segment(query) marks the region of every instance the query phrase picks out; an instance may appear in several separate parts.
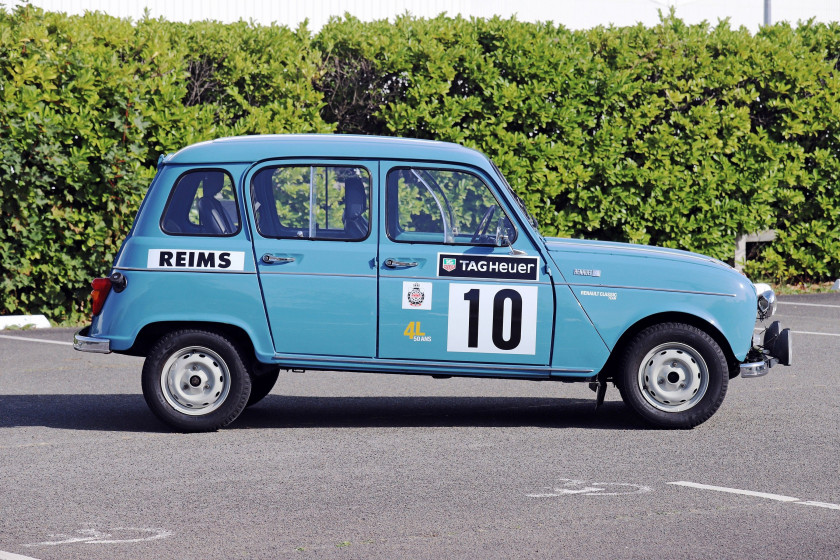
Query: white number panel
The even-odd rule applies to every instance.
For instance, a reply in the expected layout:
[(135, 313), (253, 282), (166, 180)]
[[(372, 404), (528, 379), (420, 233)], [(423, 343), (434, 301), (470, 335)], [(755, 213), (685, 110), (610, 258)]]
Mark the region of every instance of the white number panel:
[(447, 344), (447, 352), (465, 352), (534, 355), (536, 350), (537, 308), (538, 286), (451, 283), (449, 287), (449, 298)]

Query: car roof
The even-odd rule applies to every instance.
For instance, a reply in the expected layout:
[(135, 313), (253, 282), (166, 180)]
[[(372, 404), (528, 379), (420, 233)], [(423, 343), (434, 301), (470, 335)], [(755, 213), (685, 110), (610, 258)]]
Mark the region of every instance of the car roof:
[(488, 160), (481, 152), (452, 143), (427, 140), (377, 136), (330, 134), (278, 134), (229, 137), (194, 144), (162, 159), (164, 164), (201, 164), (248, 163), (281, 158), (300, 158), (304, 157), (415, 160), (465, 163), (476, 166), (485, 166)]

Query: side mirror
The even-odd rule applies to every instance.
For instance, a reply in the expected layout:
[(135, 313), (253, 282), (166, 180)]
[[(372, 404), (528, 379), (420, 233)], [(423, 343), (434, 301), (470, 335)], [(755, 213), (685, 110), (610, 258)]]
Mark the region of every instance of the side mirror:
[(504, 216), (500, 216), (497, 226), (495, 241), (495, 245), (498, 247), (509, 247), (511, 255), (522, 255), (527, 254), (523, 251), (513, 248), (508, 234), (508, 230), (505, 225), (506, 219)]

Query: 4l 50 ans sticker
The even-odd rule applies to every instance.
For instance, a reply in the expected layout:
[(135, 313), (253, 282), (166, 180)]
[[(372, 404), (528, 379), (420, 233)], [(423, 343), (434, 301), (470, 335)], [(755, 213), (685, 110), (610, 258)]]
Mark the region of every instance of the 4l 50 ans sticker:
[(539, 281), (539, 274), (540, 258), (525, 256), (452, 254), (438, 253), (438, 269), (437, 273), (439, 277), (485, 279), (494, 279), (512, 281)]
[(148, 254), (147, 267), (158, 269), (180, 269), (203, 270), (234, 271), (244, 271), (244, 252), (238, 251), (192, 250), (181, 250), (149, 249)]

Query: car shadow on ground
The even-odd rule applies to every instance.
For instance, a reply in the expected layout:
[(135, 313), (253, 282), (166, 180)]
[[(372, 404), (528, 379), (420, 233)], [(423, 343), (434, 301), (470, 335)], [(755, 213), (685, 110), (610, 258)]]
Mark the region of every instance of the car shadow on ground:
[[(494, 427), (586, 428), (591, 429), (627, 430), (648, 429), (620, 401), (607, 401), (596, 413), (593, 399), (513, 397), (399, 396), (389, 397), (314, 397), (269, 395), (261, 402), (245, 410), (228, 429), (315, 428)], [(63, 429), (137, 432), (165, 432), (169, 430), (151, 414), (141, 395), (131, 394), (100, 395), (81, 394), (49, 395), (0, 395), (0, 428), (38, 426)]]

